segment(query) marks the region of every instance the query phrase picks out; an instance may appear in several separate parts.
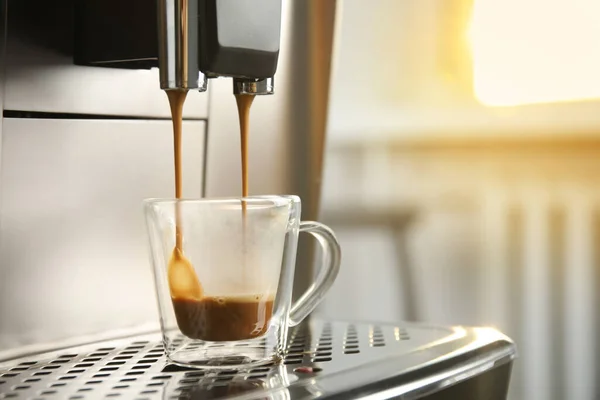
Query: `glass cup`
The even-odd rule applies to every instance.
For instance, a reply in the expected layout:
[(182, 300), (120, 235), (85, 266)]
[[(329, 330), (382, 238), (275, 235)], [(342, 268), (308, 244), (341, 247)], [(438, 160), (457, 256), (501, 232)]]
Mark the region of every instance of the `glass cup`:
[[(317, 222), (300, 221), (301, 203), (298, 196), (258, 196), (254, 197), (188, 200), (162, 199), (147, 199), (144, 204), (163, 338), (166, 355), (173, 363), (195, 368), (240, 368), (270, 363), (282, 357), (286, 344), (288, 328), (299, 324), (319, 303), (336, 278), (340, 263), (340, 247), (331, 228)], [(303, 295), (293, 305), (291, 300), (299, 231), (314, 235), (321, 247), (322, 260), (314, 281)]]

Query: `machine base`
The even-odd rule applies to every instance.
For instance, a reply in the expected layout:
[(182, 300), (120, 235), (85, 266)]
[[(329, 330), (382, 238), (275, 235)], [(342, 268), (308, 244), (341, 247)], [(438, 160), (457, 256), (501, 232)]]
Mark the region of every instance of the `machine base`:
[(223, 370), (207, 371), (187, 369), (167, 362), (159, 333), (86, 345), (36, 355), (0, 363), (0, 398), (65, 399), (98, 399), (102, 398), (148, 399), (312, 399), (392, 399), (506, 399), (512, 363), (516, 355), (516, 347), (506, 336), (490, 328), (439, 327), (408, 323), (395, 325), (358, 322), (324, 321), (314, 319), (291, 330), (286, 355), (282, 363), (248, 370)]

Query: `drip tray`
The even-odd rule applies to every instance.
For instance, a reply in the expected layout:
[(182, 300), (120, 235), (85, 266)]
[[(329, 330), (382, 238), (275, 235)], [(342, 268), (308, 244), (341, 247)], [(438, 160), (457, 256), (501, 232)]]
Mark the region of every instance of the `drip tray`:
[(208, 371), (189, 369), (167, 363), (159, 333), (86, 345), (0, 363), (0, 398), (43, 400), (60, 399), (93, 399), (116, 398), (143, 400), (166, 399), (220, 399), (224, 398), (257, 399), (363, 398), (422, 398), (445, 392), (464, 383), (497, 371), (505, 371), (492, 377), (491, 384), (474, 384), (478, 391), (489, 389), (493, 394), (504, 393), (504, 397), (486, 397), (479, 393), (470, 398), (505, 398), (511, 366), (516, 353), (515, 345), (502, 334), (490, 328), (436, 327), (413, 324), (394, 325), (312, 320), (291, 330), (289, 344), (282, 364), (246, 370), (230, 370)]

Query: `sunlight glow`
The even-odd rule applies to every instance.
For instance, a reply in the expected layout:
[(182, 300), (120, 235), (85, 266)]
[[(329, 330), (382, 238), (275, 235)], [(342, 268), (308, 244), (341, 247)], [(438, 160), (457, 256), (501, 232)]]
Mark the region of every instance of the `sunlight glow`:
[(476, 98), (485, 105), (502, 106), (582, 100), (600, 98), (600, 0), (475, 0), (468, 34), (473, 58), (473, 83)]

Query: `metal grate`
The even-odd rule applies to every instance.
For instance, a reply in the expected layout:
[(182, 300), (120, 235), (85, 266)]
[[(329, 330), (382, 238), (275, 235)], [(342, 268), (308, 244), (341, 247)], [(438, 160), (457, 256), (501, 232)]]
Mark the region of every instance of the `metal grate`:
[[(0, 398), (26, 398), (35, 400), (117, 398), (148, 399), (186, 399), (199, 387), (211, 392), (210, 398), (218, 398), (219, 388), (226, 387), (229, 394), (232, 387), (238, 387), (240, 391), (261, 388), (277, 369), (276, 366), (256, 368), (249, 370), (208, 371), (187, 369), (167, 363), (159, 334), (154, 334), (128, 341), (124, 339), (96, 346), (89, 345), (66, 350), (59, 354), (46, 353), (34, 358), (21, 359), (0, 365)], [(309, 378), (315, 375), (337, 372), (383, 357), (391, 351), (407, 351), (447, 335), (449, 331), (439, 332), (433, 336), (420, 335), (417, 341), (411, 340), (407, 330), (397, 326), (312, 321), (290, 330), (290, 338), (283, 362), (283, 367), (287, 372), (291, 382)]]

